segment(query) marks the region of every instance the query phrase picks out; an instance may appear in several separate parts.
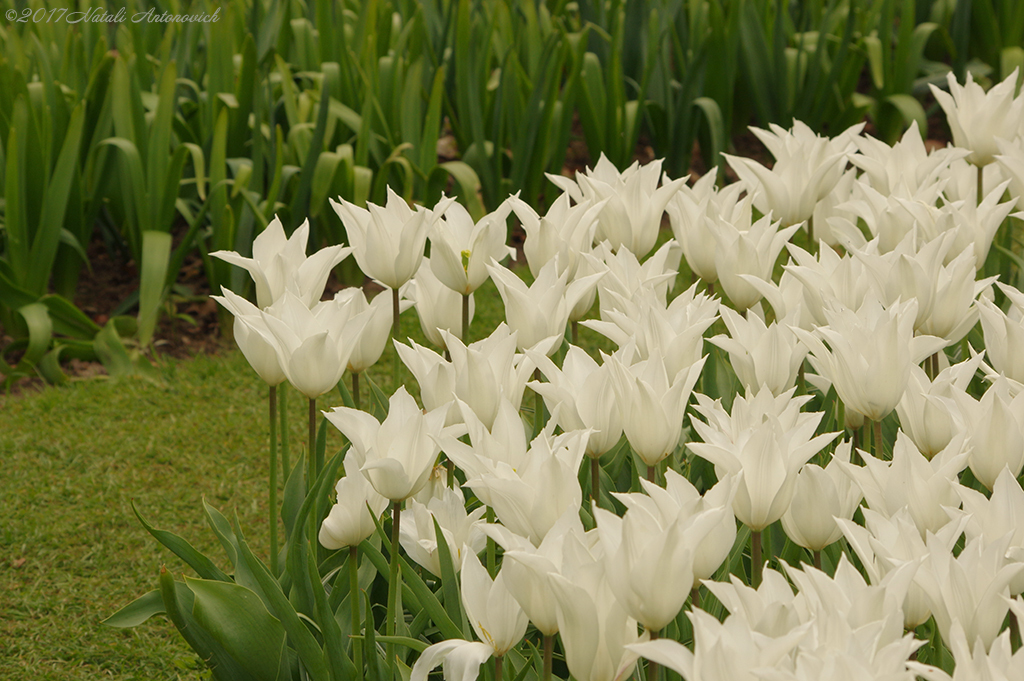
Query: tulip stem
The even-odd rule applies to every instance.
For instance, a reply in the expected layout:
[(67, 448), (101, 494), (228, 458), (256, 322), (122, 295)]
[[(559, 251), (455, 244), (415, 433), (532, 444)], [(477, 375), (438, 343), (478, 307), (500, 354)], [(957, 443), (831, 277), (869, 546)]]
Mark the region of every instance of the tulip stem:
[(468, 333), (470, 321), (469, 322), (470, 300), (471, 294), (462, 294), (461, 321), (461, 339), (464, 344), (468, 344)]
[(873, 422), (874, 429), (875, 457), (879, 459), (884, 459), (881, 420)]
[(278, 577), (278, 541), (277, 512), (277, 488), (278, 484), (277, 471), (277, 386), (270, 386), (268, 398), (269, 408), (269, 433), (270, 441), (269, 464), (269, 499), (270, 557), (270, 567), (272, 575), (276, 578)]
[[(400, 589), (399, 556), (399, 543), (402, 500), (393, 502), (391, 548), (387, 620), (386, 627), (387, 635), (392, 636), (396, 635), (398, 619), (401, 614), (397, 612), (398, 594)], [(388, 643), (387, 652), (389, 663), (393, 663), (394, 657), (394, 643)]]
[[(536, 438), (540, 433), (543, 427), (544, 405), (542, 396), (539, 392), (535, 392), (534, 418), (533, 429), (533, 437)], [(539, 368), (535, 368), (533, 377), (535, 381), (541, 381), (541, 373)]]
[(289, 443), (288, 430), (286, 422), (287, 412), (287, 395), (288, 391), (284, 388), (285, 384), (281, 384), (282, 389), (279, 391), (278, 402), (279, 429), (281, 444), (281, 451), (282, 469), (286, 480), (291, 473), (289, 450)]
[(601, 469), (599, 457), (591, 457), (591, 498), (594, 505), (598, 507), (600, 506), (600, 471)]
[[(486, 547), (486, 554), (487, 570), (489, 575), (493, 579), (496, 572), (496, 545), (494, 539), (488, 535)], [(485, 519), (488, 524), (493, 524), (495, 520), (494, 510), (488, 506), (485, 512)]]
[(808, 247), (809, 245), (808, 251), (813, 254), (817, 254), (818, 248), (814, 236), (813, 214), (807, 221)]
[(444, 463), (447, 473), (447, 485), (450, 489), (454, 487), (455, 479), (455, 473), (454, 462), (451, 460), (446, 458)]
[[(646, 677), (647, 681), (657, 681), (659, 674), (659, 665), (652, 660), (648, 659), (647, 664), (647, 675)], [(656, 641), (659, 637), (659, 631), (655, 630), (649, 629), (649, 641)]]
[(699, 609), (701, 604), (701, 598), (699, 588), (699, 586), (691, 589), (691, 601), (692, 609)]
[(1009, 626), (1011, 650), (1015, 652), (1021, 648), (1022, 643), (1020, 627), (1019, 621), (1016, 613), (1012, 609), (1009, 614)]
[[(400, 320), (399, 289), (392, 289), (392, 309), (393, 315), (392, 336), (393, 344), (399, 340), (400, 332)], [(392, 391), (398, 390), (399, 382), (400, 361), (397, 350), (397, 346), (395, 346), (395, 350), (393, 368), (393, 382)]]
[(652, 482), (656, 482), (657, 473), (657, 469), (655, 465), (647, 465), (647, 477), (648, 481)]
[(713, 297), (715, 293), (715, 283), (713, 282), (708, 282), (707, 285), (707, 294), (709, 297)]
[(361, 627), (360, 606), (360, 594), (358, 578), (358, 546), (349, 546), (349, 567), (351, 614), (351, 618), (353, 657), (353, 662), (357, 672), (357, 677), (360, 681), (363, 677), (362, 658), (362, 642), (360, 638)]
[(761, 585), (763, 569), (762, 556), (762, 535), (761, 531), (751, 531), (751, 560), (752, 582), (751, 586), (756, 589)]
[(552, 676), (554, 640), (554, 635), (545, 635), (543, 638), (543, 670), (542, 681), (550, 681)]
[(821, 550), (816, 550), (812, 552), (812, 558), (814, 567), (819, 570), (822, 570)]
[(503, 655), (494, 657), (495, 673), (495, 681), (502, 681), (503, 669)]
[[(311, 493), (319, 474), (316, 452), (316, 398), (309, 398), (308, 423), (308, 435), (307, 486), (307, 494)], [(316, 542), (319, 521), (315, 510), (311, 510), (309, 517), (310, 536), (312, 541)], [(319, 546), (315, 542), (314, 546)]]
[(354, 408), (357, 410), (361, 409), (359, 373), (355, 372), (352, 372), (352, 392)]
[(573, 345), (578, 345), (578, 320), (574, 320), (570, 322), (571, 341)]
[(984, 165), (977, 165), (977, 192), (976, 201), (979, 206), (982, 203), (984, 194), (984, 183), (983, 179)]

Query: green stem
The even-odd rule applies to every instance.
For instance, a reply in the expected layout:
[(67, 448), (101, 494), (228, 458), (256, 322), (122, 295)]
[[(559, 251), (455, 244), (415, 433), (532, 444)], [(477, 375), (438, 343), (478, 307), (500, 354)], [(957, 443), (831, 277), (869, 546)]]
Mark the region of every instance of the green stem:
[(691, 589), (691, 601), (692, 609), (699, 609), (701, 602), (699, 587), (695, 587)]
[[(308, 423), (307, 478), (307, 493), (312, 491), (319, 474), (316, 458), (316, 398), (309, 398)], [(317, 541), (318, 529), (318, 520), (316, 512), (311, 512), (309, 516), (310, 536), (315, 546), (319, 546)]]
[(447, 486), (450, 488), (454, 488), (455, 484), (455, 471), (454, 462), (451, 460), (446, 458), (444, 463), (447, 473)]
[(545, 635), (543, 638), (543, 672), (542, 681), (551, 681), (553, 662), (554, 635)]
[(277, 386), (270, 386), (268, 399), (269, 405), (269, 433), (270, 441), (269, 464), (269, 499), (270, 507), (269, 512), (270, 542), (270, 568), (272, 574), (276, 579), (279, 575), (278, 568), (278, 560), (277, 491), (278, 484), (277, 469)]
[(591, 457), (591, 498), (595, 506), (600, 506), (600, 471), (601, 469), (599, 457)]
[(578, 321), (574, 320), (570, 322), (571, 340), (573, 345), (578, 345)]
[(751, 556), (752, 582), (751, 586), (756, 589), (761, 585), (763, 571), (762, 552), (762, 535), (761, 531), (751, 531)]
[(807, 228), (809, 252), (816, 255), (818, 251), (817, 244), (814, 237), (813, 215), (807, 219)]
[(976, 199), (978, 206), (982, 203), (984, 195), (984, 182), (983, 180), (984, 166), (980, 165), (977, 168), (977, 195)]
[[(647, 681), (658, 681), (659, 673), (659, 665), (655, 662), (651, 660), (647, 660)], [(656, 641), (659, 637), (659, 630), (649, 630), (649, 641)]]
[(278, 409), (282, 467), (282, 469), (286, 480), (291, 471), (289, 451), (289, 441), (288, 430), (286, 421), (287, 413), (287, 396), (288, 392), (285, 388), (285, 384), (281, 384), (281, 389), (278, 396)]
[[(396, 636), (398, 619), (401, 614), (397, 612), (398, 594), (401, 587), (399, 568), (399, 542), (402, 501), (395, 501), (393, 505), (392, 524), (392, 538), (391, 547), (387, 618), (386, 629), (387, 635)], [(394, 643), (389, 643), (387, 649), (389, 664), (394, 661)]]
[(359, 373), (354, 372), (351, 374), (352, 378), (352, 392), (354, 408), (357, 410), (361, 410), (360, 401), (360, 388)]
[[(494, 539), (488, 535), (486, 547), (486, 558), (488, 574), (493, 579), (496, 573), (496, 545)], [(495, 520), (495, 514), (493, 509), (488, 506), (485, 512), (486, 523), (493, 524)]]
[[(535, 392), (534, 418), (533, 427), (533, 437), (536, 438), (540, 433), (543, 427), (544, 406), (542, 397), (540, 393)], [(539, 368), (535, 368), (533, 377), (535, 381), (541, 381), (541, 373)]]
[[(398, 289), (392, 289), (392, 309), (393, 315), (392, 336), (393, 344), (399, 340), (400, 334), (400, 310), (399, 299), (400, 297)], [(394, 347), (393, 378), (393, 382), (392, 391), (396, 391), (399, 385), (400, 373), (400, 359), (397, 351), (397, 347)]]
[(349, 551), (349, 568), (352, 636), (353, 660), (357, 673), (357, 679), (361, 680), (363, 678), (361, 629), (360, 603), (360, 594), (358, 578), (358, 546), (350, 546)]
[(463, 294), (462, 298), (461, 317), (461, 339), (463, 343), (468, 345), (469, 316), (470, 304), (470, 298), (471, 294)]
[(657, 470), (656, 466), (652, 465), (647, 465), (647, 480), (651, 482), (656, 482), (657, 474)]
[(502, 681), (503, 669), (503, 655), (494, 657), (495, 671), (495, 681)]
[(881, 421), (873, 421), (874, 431), (874, 435), (875, 449), (874, 456), (879, 459), (884, 459), (883, 450), (882, 432)]
[(813, 564), (816, 569), (822, 570), (821, 551), (817, 550), (812, 552), (812, 556)]

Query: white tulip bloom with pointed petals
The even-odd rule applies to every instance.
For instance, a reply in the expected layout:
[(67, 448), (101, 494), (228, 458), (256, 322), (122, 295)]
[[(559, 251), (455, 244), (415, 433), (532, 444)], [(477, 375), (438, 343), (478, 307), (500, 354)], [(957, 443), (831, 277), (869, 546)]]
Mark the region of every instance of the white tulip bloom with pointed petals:
[(355, 456), (346, 456), (344, 463), (346, 475), (336, 483), (337, 500), (322, 523), (318, 537), (320, 543), (327, 549), (335, 550), (347, 547), (357, 546), (376, 531), (376, 521), (389, 505), (389, 500), (376, 492), (359, 469)]
[(970, 150), (969, 161), (978, 166), (984, 166), (992, 162), (998, 152), (997, 139), (1011, 140), (1024, 135), (1024, 94), (1014, 96), (1018, 72), (1016, 68), (1006, 79), (994, 86), (986, 93), (968, 71), (966, 82), (961, 87), (952, 71), (947, 76), (949, 93), (933, 85), (929, 86), (935, 98), (946, 114), (955, 146)]
[[(270, 386), (277, 386), (287, 378), (282, 368), (273, 344), (267, 339), (269, 333), (260, 313), (260, 309), (245, 299), (222, 286), (223, 296), (210, 296), (234, 315), (233, 332), (234, 340), (254, 371)], [(264, 333), (257, 332), (254, 327), (264, 328)]]
[(436, 520), (448, 549), (455, 570), (459, 570), (463, 562), (463, 554), (467, 552), (478, 553), (484, 550), (486, 542), (481, 519), (486, 509), (482, 506), (467, 514), (464, 497), (459, 487), (442, 486), (439, 490), (440, 494), (421, 503), (415, 498), (410, 499), (400, 529), (400, 543), (411, 559), (437, 577), (442, 575), (438, 548), (439, 543), (434, 524)]
[(479, 666), (492, 656), (502, 656), (518, 643), (526, 633), (528, 621), (521, 608), (506, 587), (501, 573), (492, 581), (475, 554), (467, 552), (463, 558), (461, 573), (461, 594), (467, 617), (477, 636), (483, 642), (471, 642), (458, 639), (450, 639), (433, 645), (424, 650), (411, 670), (410, 681), (425, 681), (430, 671), (443, 662), (445, 679), (449, 681), (474, 681), (479, 673)]
[(342, 199), (339, 203), (331, 199), (331, 204), (344, 225), (356, 259), (363, 272), (391, 289), (398, 289), (414, 276), (422, 261), (427, 237), (432, 226), (453, 202), (452, 198), (442, 199), (431, 211), (419, 206), (413, 209), (389, 187), (386, 206), (369, 204), (366, 210)]
[(286, 289), (298, 296), (308, 308), (312, 308), (321, 298), (330, 270), (351, 253), (353, 248), (340, 245), (325, 247), (307, 258), (306, 251), (309, 232), (308, 220), (295, 230), (290, 238), (286, 237), (281, 221), (276, 216), (252, 242), (252, 259), (231, 251), (214, 251), (210, 255), (247, 270), (253, 279), (256, 289), (258, 308), (265, 309), (283, 296)]
[(511, 204), (506, 200), (496, 210), (475, 223), (469, 213), (461, 204), (451, 203), (443, 217), (435, 222), (429, 235), (431, 247), (430, 265), (438, 280), (460, 295), (468, 295), (486, 281), (489, 276), (487, 266), (492, 260), (501, 261), (507, 256), (515, 257), (515, 250), (506, 245), (507, 231), (506, 220), (511, 210)]
[(670, 199), (685, 182), (686, 178), (665, 182), (659, 187), (662, 161), (658, 159), (641, 167), (637, 161), (620, 173), (602, 153), (595, 167), (587, 172), (577, 172), (576, 181), (559, 175), (547, 174), (548, 178), (578, 203), (606, 201), (599, 215), (595, 241), (609, 241), (613, 250), (619, 250), (624, 246), (639, 258), (646, 256), (655, 245), (663, 213)]
[(835, 517), (851, 519), (863, 496), (859, 487), (840, 467), (839, 462), (849, 463), (851, 444), (846, 442), (838, 446), (832, 458), (824, 469), (812, 463), (806, 464), (798, 473), (795, 492), (791, 504), (781, 519), (786, 535), (796, 544), (812, 551), (820, 551), (843, 536), (835, 521)]
[(377, 492), (393, 502), (401, 502), (418, 492), (427, 482), (440, 449), (434, 440), (441, 435), (447, 410), (446, 406), (424, 413), (402, 385), (390, 399), (388, 414), (383, 422), (378, 422), (371, 414), (345, 407), (336, 407), (330, 412), (324, 412), (325, 417), (352, 442), (352, 454), (360, 464), (360, 469)]
[[(424, 335), (435, 346), (445, 348), (445, 341), (442, 331), (447, 331), (458, 336), (462, 336), (462, 296), (443, 284), (433, 272), (429, 257), (421, 265), (415, 276), (403, 289), (414, 303)], [(475, 312), (474, 295), (470, 293), (468, 322), (472, 322)]]
[(766, 326), (764, 320), (755, 313), (748, 313), (745, 318), (724, 305), (719, 312), (729, 331), (729, 336), (719, 335), (709, 338), (710, 342), (728, 352), (730, 363), (747, 392), (755, 392), (765, 385), (774, 395), (780, 395), (794, 387), (801, 367), (808, 350), (787, 325), (774, 322)]
[(781, 222), (772, 222), (772, 213), (768, 214), (751, 224), (729, 222), (720, 216), (705, 217), (705, 226), (715, 237), (717, 244), (715, 254), (718, 277), (724, 291), (735, 308), (740, 311), (748, 309), (762, 297), (761, 292), (746, 279), (744, 275), (770, 282), (775, 263), (789, 239), (799, 228), (799, 224), (781, 228)]

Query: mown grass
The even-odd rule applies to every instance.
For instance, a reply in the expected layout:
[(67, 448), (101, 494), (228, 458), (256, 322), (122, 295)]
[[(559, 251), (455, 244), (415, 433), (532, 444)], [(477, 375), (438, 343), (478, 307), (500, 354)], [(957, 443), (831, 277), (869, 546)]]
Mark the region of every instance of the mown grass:
[[(0, 520), (0, 679), (58, 680), (129, 679), (204, 679), (205, 667), (164, 618), (158, 617), (130, 631), (101, 626), (103, 619), (155, 586), (162, 564), (178, 576), (192, 571), (149, 536), (133, 514), (132, 503), (151, 524), (186, 538), (224, 569), (229, 567), (201, 512), (203, 499), (237, 521), (258, 553), (266, 559), (269, 542), (267, 516), (266, 387), (233, 347), (218, 354), (163, 362), (161, 384), (140, 379), (75, 381), (70, 386), (0, 398)], [(503, 320), (503, 307), (490, 281), (476, 295), (477, 312), (471, 328), (471, 341), (487, 335)], [(303, 395), (288, 389), (291, 462), (302, 456), (306, 442), (306, 403)], [(392, 350), (368, 373), (390, 394)], [(426, 345), (413, 310), (402, 317), (402, 333)], [(319, 399), (321, 410), (342, 404), (337, 392)], [(329, 427), (329, 450), (342, 446), (342, 434)], [(401, 374), (413, 393), (419, 392), (404, 366)], [(593, 342), (597, 334), (581, 329)]]

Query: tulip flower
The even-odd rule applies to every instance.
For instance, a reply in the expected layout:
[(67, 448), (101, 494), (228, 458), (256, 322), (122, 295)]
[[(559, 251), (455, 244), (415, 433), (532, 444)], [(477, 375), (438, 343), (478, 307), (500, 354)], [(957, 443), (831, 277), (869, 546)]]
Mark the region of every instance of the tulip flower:
[(352, 454), (360, 465), (360, 469), (377, 492), (393, 502), (401, 502), (419, 491), (426, 483), (440, 449), (433, 439), (441, 435), (447, 407), (440, 407), (424, 414), (402, 385), (390, 399), (388, 413), (383, 422), (379, 422), (371, 415), (351, 408), (337, 407), (330, 412), (324, 412), (325, 417), (352, 442)]
[(798, 629), (777, 638), (769, 638), (754, 631), (739, 617), (728, 617), (724, 623), (702, 610), (694, 609), (687, 613), (694, 629), (694, 651), (692, 652), (680, 643), (667, 639), (636, 643), (626, 647), (633, 653), (671, 669), (688, 681), (757, 681), (761, 678), (754, 670), (771, 669), (783, 665), (806, 632)]
[(438, 543), (440, 539), (436, 535), (434, 521), (439, 526), (456, 570), (463, 564), (463, 553), (470, 552), (477, 554), (484, 550), (486, 542), (481, 519), (485, 511), (483, 505), (467, 514), (464, 498), (460, 488), (443, 486), (439, 489), (440, 495), (421, 503), (414, 498), (410, 499), (407, 511), (407, 521), (400, 527), (400, 543), (411, 559), (434, 575), (440, 577), (442, 573), (439, 560)]
[(275, 304), (260, 313), (264, 325), (249, 324), (250, 330), (260, 333), (265, 341), (273, 347), (281, 367), (289, 381), (293, 386), (311, 400), (335, 388), (348, 364), (349, 357), (356, 348), (358, 340), (370, 316), (369, 310), (353, 315), (346, 309), (350, 301), (344, 296), (319, 303), (311, 310), (293, 293), (287, 291)]
[[(382, 354), (387, 343), (392, 320), (391, 300), (385, 295), (377, 294), (371, 301), (367, 300), (361, 288), (349, 287), (339, 292), (335, 297), (344, 302), (344, 309), (350, 318), (368, 310), (366, 323), (353, 348), (347, 363), (347, 369), (354, 374), (361, 373), (376, 363)], [(400, 310), (405, 310), (412, 305), (411, 301), (402, 300)]]
[(693, 582), (693, 564), (699, 544), (720, 524), (720, 519), (728, 515), (725, 509), (688, 518), (676, 517), (664, 523), (638, 505), (628, 510), (623, 518), (603, 509), (593, 508), (604, 553), (606, 575), (615, 597), (630, 616), (635, 619), (653, 634), (659, 631), (675, 618), (689, 596)]
[[(457, 335), (461, 335), (463, 297), (442, 283), (433, 272), (428, 258), (420, 267), (416, 275), (407, 285), (407, 295), (414, 303), (424, 335), (435, 346), (445, 348), (445, 341), (442, 331), (447, 331)], [(470, 293), (467, 323), (471, 322), (475, 313), (475, 301)]]
[(491, 472), (472, 477), (465, 482), (483, 502), (494, 509), (498, 519), (513, 532), (529, 539), (535, 546), (539, 545), (560, 517), (570, 508), (579, 508), (582, 501), (582, 492), (577, 475), (585, 451), (587, 435), (586, 431), (574, 431), (557, 436), (551, 435), (553, 424), (534, 439), (521, 467), (514, 468), (503, 462), (496, 463)]
[(252, 247), (253, 258), (248, 258), (232, 251), (214, 251), (210, 255), (248, 270), (256, 288), (258, 308), (264, 309), (283, 296), (286, 290), (292, 291), (310, 309), (321, 299), (330, 270), (351, 253), (353, 249), (340, 245), (325, 247), (307, 258), (306, 253), (309, 231), (308, 219), (295, 230), (290, 238), (286, 237), (280, 219), (276, 215), (263, 231), (253, 240)]
[(339, 202), (331, 200), (331, 204), (344, 226), (353, 249), (353, 254), (363, 272), (390, 289), (397, 290), (415, 275), (423, 258), (426, 240), (432, 226), (455, 200), (451, 198), (443, 199), (431, 210), (418, 206), (413, 209), (396, 193), (389, 186), (386, 206), (368, 204), (368, 209), (363, 209), (343, 199)]
[[(1009, 536), (1006, 558), (1012, 562), (1024, 563), (1024, 489), (1008, 469), (1004, 468), (995, 481), (990, 499), (980, 492), (960, 485), (957, 489), (962, 501), (966, 520), (965, 535), (968, 540), (981, 539), (988, 543)], [(1024, 591), (1024, 574), (1019, 574), (1010, 584), (1010, 593), (1017, 596)]]
[(885, 309), (874, 299), (868, 298), (857, 311), (846, 308), (824, 308), (828, 326), (818, 328), (814, 334), (794, 327), (794, 331), (810, 349), (812, 365), (833, 384), (845, 407), (879, 423), (899, 403), (908, 382), (911, 367), (942, 348), (946, 344), (942, 339), (930, 336), (913, 336), (913, 326), (918, 303), (914, 300)]
[(832, 139), (816, 135), (805, 123), (796, 120), (791, 131), (772, 124), (769, 131), (751, 127), (751, 131), (761, 140), (776, 159), (771, 171), (754, 160), (726, 155), (726, 160), (744, 183), (755, 189), (754, 206), (763, 214), (771, 213), (786, 227), (804, 222), (812, 216), (816, 204), (830, 192), (839, 180), (846, 166), (849, 154), (854, 150), (853, 139), (863, 127), (864, 123), (851, 127)]
[(991, 490), (998, 475), (1007, 467), (1015, 478), (1024, 468), (1024, 391), (1011, 398), (1011, 384), (1005, 377), (997, 377), (979, 401), (960, 391), (954, 395), (970, 438), (971, 448), (968, 465), (978, 481)]
[[(420, 387), (421, 392), (420, 396), (425, 408), (429, 411), (445, 406), (454, 406), (455, 390), (455, 375), (453, 365), (437, 353), (410, 340), (410, 346), (395, 342), (396, 349), (401, 360), (412, 373)], [(457, 414), (451, 413), (448, 418), (445, 425), (451, 425), (457, 421)], [(442, 331), (442, 338), (449, 338)]]
[(693, 419), (692, 424), (705, 442), (686, 444), (694, 453), (714, 464), (718, 476), (743, 474), (734, 498), (733, 507), (737, 518), (755, 532), (759, 532), (783, 516), (795, 494), (797, 473), (806, 462), (839, 434), (831, 433), (813, 436), (822, 413), (800, 413), (799, 408), (809, 397), (792, 398), (792, 390), (776, 398), (764, 387), (752, 398), (737, 397), (733, 404), (732, 416), (725, 412), (720, 402), (698, 395), (698, 410), (708, 422)]
[(684, 185), (672, 197), (666, 208), (675, 239), (680, 245), (690, 270), (709, 284), (714, 284), (718, 278), (715, 260), (717, 244), (713, 234), (705, 228), (705, 218), (720, 216), (732, 223), (751, 224), (752, 197), (749, 193), (740, 198), (746, 187), (741, 181), (719, 189), (715, 184), (718, 169), (713, 169), (698, 180), (692, 188)]
[(967, 640), (963, 625), (958, 621), (954, 621), (951, 626), (948, 644), (955, 663), (952, 676), (943, 670), (927, 665), (916, 663), (908, 663), (908, 667), (919, 676), (927, 681), (1015, 681), (1024, 665), (1024, 649), (1019, 649), (1013, 654), (1009, 630), (1004, 630), (987, 648), (981, 639), (975, 639), (973, 644)]
[(548, 580), (549, 574), (561, 574), (563, 563), (583, 554), (577, 547), (584, 545), (584, 533), (577, 509), (568, 509), (555, 523), (537, 547), (528, 539), (517, 534), (500, 524), (488, 524), (482, 530), (505, 550), (501, 570), (508, 588), (536, 628), (547, 638), (558, 633), (557, 605)]
[(529, 286), (515, 274), (493, 261), (487, 267), (502, 299), (508, 324), (517, 334), (517, 345), (520, 350), (532, 348), (545, 341), (545, 354), (550, 355), (561, 346), (570, 311), (583, 296), (594, 289), (603, 273), (595, 274), (567, 283), (567, 273), (559, 274), (557, 260), (552, 260), (543, 267), (534, 283)]
[(346, 456), (344, 463), (345, 475), (336, 483), (337, 500), (322, 523), (318, 534), (319, 542), (326, 548), (332, 550), (357, 546), (376, 531), (375, 521), (388, 506), (388, 499), (377, 493), (359, 469), (354, 456)]
[(499, 261), (508, 256), (515, 258), (515, 250), (506, 245), (507, 230), (506, 221), (512, 207), (507, 201), (502, 203), (496, 211), (487, 215), (475, 224), (468, 212), (461, 204), (452, 203), (445, 212), (444, 216), (433, 224), (429, 237), (431, 248), (430, 262), (432, 270), (439, 280), (452, 290), (461, 295), (470, 294), (488, 279), (487, 265), (493, 260)]
[(999, 284), (1000, 289), (1010, 301), (1009, 313), (1005, 313), (991, 301), (983, 298), (979, 302), (980, 319), (985, 341), (985, 352), (987, 360), (991, 363), (991, 373), (1001, 374), (1014, 382), (1014, 392), (1019, 392), (1024, 380), (1024, 354), (1017, 350), (1024, 345), (1024, 294), (1009, 286)]
[(548, 178), (578, 203), (606, 201), (599, 215), (595, 241), (608, 241), (614, 252), (624, 246), (639, 258), (646, 256), (655, 245), (663, 213), (670, 199), (685, 182), (686, 178), (665, 182), (658, 188), (661, 175), (661, 159), (642, 166), (637, 162), (620, 173), (602, 153), (595, 167), (587, 172), (577, 172), (575, 180), (557, 175), (547, 174)]
[(474, 681), (479, 673), (479, 666), (491, 656), (500, 658), (521, 640), (526, 632), (528, 621), (521, 608), (506, 588), (501, 573), (492, 581), (475, 554), (467, 551), (462, 564), (462, 599), (468, 619), (481, 643), (453, 639), (434, 644), (423, 651), (411, 671), (410, 681), (425, 681), (430, 671), (443, 661), (445, 678), (454, 681)]
[(542, 395), (549, 411), (557, 417), (557, 424), (565, 431), (590, 429), (590, 435), (587, 441), (587, 457), (597, 458), (613, 448), (618, 442), (622, 434), (622, 419), (619, 406), (615, 398), (611, 366), (606, 362), (600, 365), (583, 350), (577, 346), (569, 345), (561, 370), (546, 356), (540, 353), (528, 353), (548, 382), (531, 381), (527, 385), (533, 390)]
[(506, 464), (514, 470), (522, 469), (528, 458), (528, 440), (526, 430), (518, 409), (502, 394), (495, 418), (489, 428), (482, 422), (470, 406), (458, 399), (457, 408), (465, 425), (469, 440), (468, 444), (450, 434), (439, 438), (438, 443), (448, 457), (452, 461), (471, 478), (493, 475), (499, 463)]
[(705, 226), (714, 235), (717, 245), (715, 254), (717, 271), (722, 288), (735, 308), (740, 311), (746, 310), (761, 298), (761, 293), (745, 279), (744, 275), (767, 281), (771, 279), (775, 263), (785, 244), (799, 228), (799, 223), (780, 229), (781, 222), (773, 222), (771, 213), (752, 224), (742, 223), (732, 223), (719, 216), (705, 217)]
[(1024, 95), (1014, 96), (1018, 72), (1016, 68), (1009, 76), (986, 93), (968, 71), (966, 83), (961, 87), (951, 71), (947, 76), (949, 93), (933, 85), (929, 86), (935, 98), (946, 114), (955, 147), (971, 150), (967, 160), (979, 167), (989, 164), (999, 152), (996, 139), (1012, 140), (1021, 135), (1024, 118)]
[(969, 154), (969, 150), (949, 147), (928, 151), (916, 120), (911, 124), (898, 142), (892, 146), (869, 135), (858, 135), (852, 139), (860, 153), (849, 155), (849, 162), (864, 172), (861, 178), (882, 195), (890, 195), (902, 184), (912, 195), (918, 188), (932, 185), (946, 174), (950, 163)]
[(543, 266), (557, 256), (561, 268), (568, 271), (570, 281), (575, 279), (580, 256), (591, 251), (598, 216), (607, 201), (592, 202), (586, 201), (570, 205), (570, 195), (564, 192), (549, 206), (547, 214), (542, 217), (527, 203), (518, 197), (518, 192), (506, 201), (521, 223), (526, 235), (523, 248), (531, 274), (536, 279)]
[(932, 613), (944, 641), (950, 643), (952, 623), (959, 620), (968, 641), (980, 639), (986, 649), (990, 647), (998, 634), (1009, 608), (1009, 584), (1024, 568), (1023, 563), (1007, 563), (1005, 556), (1008, 536), (989, 544), (977, 539), (969, 541), (958, 556), (933, 545), (937, 540), (930, 536), (928, 545), (930, 554), (926, 562), (926, 568), (919, 571), (916, 578), (930, 601)]
[(798, 374), (808, 350), (788, 326), (772, 322), (768, 327), (758, 314), (748, 314), (745, 318), (724, 305), (719, 312), (729, 331), (730, 336), (720, 335), (709, 338), (710, 342), (728, 352), (730, 363), (741, 383), (748, 392), (755, 392), (765, 385), (774, 395), (780, 395), (795, 386)]
[(955, 435), (966, 427), (954, 396), (964, 392), (981, 364), (982, 356), (976, 355), (970, 359), (942, 370), (931, 382), (923, 369), (916, 366), (912, 367), (906, 391), (896, 408), (902, 430), (914, 443), (920, 452), (929, 460), (946, 447)]
[(629, 250), (612, 251), (606, 242), (599, 243), (594, 249), (594, 255), (600, 258), (606, 267), (606, 275), (597, 283), (600, 302), (601, 319), (607, 319), (606, 314), (608, 310), (614, 309), (620, 299), (631, 299), (642, 289), (653, 289), (663, 307), (667, 306), (667, 294), (676, 277), (681, 251), (678, 244), (673, 239), (664, 244), (641, 265), (636, 256)]
[(627, 366), (615, 356), (610, 357), (616, 394), (621, 406), (624, 432), (631, 447), (649, 468), (648, 472), (677, 448), (682, 434), (682, 424), (690, 394), (698, 378), (706, 358), (702, 358), (691, 366), (670, 377), (660, 351), (656, 349), (646, 360)]
[[(835, 521), (835, 517), (851, 519), (863, 496), (859, 487), (842, 470), (839, 463), (849, 463), (851, 446), (847, 441), (837, 448), (832, 458), (824, 469), (812, 463), (806, 464), (797, 475), (796, 487), (790, 506), (780, 519), (787, 536), (796, 544), (809, 550), (816, 554), (840, 538), (843, 534)], [(815, 556), (816, 562), (821, 560), (819, 556)]]
[(903, 507), (907, 509), (923, 537), (929, 532), (935, 533), (950, 521), (944, 507), (957, 508), (959, 503), (957, 474), (967, 466), (969, 451), (964, 450), (964, 434), (956, 435), (948, 446), (929, 461), (917, 449), (911, 440), (903, 432), (898, 432), (890, 462), (861, 452), (865, 466), (844, 464), (843, 468), (856, 482), (864, 493), (865, 500), (871, 509), (890, 518)]
[[(872, 584), (882, 584), (892, 572), (908, 564), (921, 564), (928, 556), (931, 550), (937, 548), (950, 553), (966, 525), (966, 519), (961, 518), (943, 526), (934, 534), (928, 534), (936, 542), (927, 547), (908, 509), (904, 506), (889, 517), (870, 509), (863, 509), (865, 527), (842, 518), (836, 521), (853, 550), (857, 555)], [(928, 620), (931, 615), (929, 600), (923, 588), (914, 580), (909, 587), (903, 603), (904, 625), (906, 629), (913, 630)]]
[(638, 359), (647, 359), (656, 347), (665, 360), (668, 373), (674, 375), (696, 363), (701, 358), (703, 349), (703, 334), (717, 319), (719, 304), (717, 300), (696, 292), (696, 284), (679, 295), (666, 307), (651, 289), (641, 289), (630, 299), (621, 298), (618, 294), (612, 293), (618, 300), (614, 310), (606, 308), (603, 320), (584, 321), (582, 325), (597, 331), (617, 344), (620, 348), (630, 343), (634, 344)]
[[(266, 339), (267, 331), (258, 307), (226, 288), (222, 288), (223, 296), (210, 296), (234, 315), (233, 336), (236, 343), (250, 365), (260, 378), (273, 388), (287, 379), (281, 367), (273, 344)], [(256, 326), (264, 329), (264, 334), (253, 330)]]
[(1020, 210), (1024, 210), (1024, 135), (1013, 141), (997, 140), (1001, 154), (994, 157), (1002, 173), (1009, 179), (1008, 188), (1010, 195), (1016, 199), (1016, 207)]
[(549, 578), (557, 607), (559, 631), (569, 672), (576, 681), (621, 681), (631, 674), (639, 654), (628, 649), (629, 644), (647, 640), (649, 634), (637, 635), (637, 624), (626, 612), (613, 593), (601, 561), (595, 559), (592, 563), (578, 565), (568, 574), (551, 574)]

